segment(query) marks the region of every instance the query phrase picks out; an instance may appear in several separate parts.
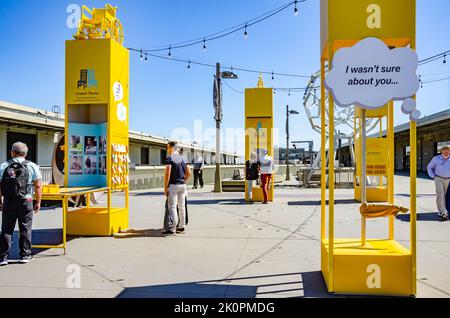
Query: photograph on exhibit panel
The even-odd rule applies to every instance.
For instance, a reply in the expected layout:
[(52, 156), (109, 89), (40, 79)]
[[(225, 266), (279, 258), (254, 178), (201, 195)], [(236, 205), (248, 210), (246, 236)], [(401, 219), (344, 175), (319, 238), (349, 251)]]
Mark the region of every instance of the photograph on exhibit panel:
[(83, 161), (83, 156), (79, 155), (72, 155), (70, 158), (70, 175), (82, 175), (83, 173), (82, 163)]
[(85, 157), (84, 166), (84, 174), (87, 175), (96, 175), (97, 173), (97, 157), (95, 156), (87, 156)]
[(105, 136), (100, 136), (99, 139), (99, 154), (106, 154), (107, 152), (107, 141)]
[(70, 152), (73, 153), (83, 153), (83, 141), (81, 136), (77, 135), (72, 135), (69, 140), (70, 142)]
[(97, 150), (98, 146), (97, 137), (93, 136), (86, 136), (85, 139), (85, 154), (90, 155), (97, 154)]

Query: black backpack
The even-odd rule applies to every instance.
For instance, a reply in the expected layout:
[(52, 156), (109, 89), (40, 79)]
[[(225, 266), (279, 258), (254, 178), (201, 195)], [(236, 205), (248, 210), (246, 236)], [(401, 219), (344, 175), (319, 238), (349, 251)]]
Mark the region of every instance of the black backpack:
[(30, 173), (27, 167), (29, 161), (25, 161), (22, 163), (11, 161), (8, 161), (9, 165), (4, 171), (1, 183), (1, 188), (2, 194), (5, 199), (11, 200), (15, 200), (24, 199), (26, 196), (31, 194), (31, 184), (28, 184)]

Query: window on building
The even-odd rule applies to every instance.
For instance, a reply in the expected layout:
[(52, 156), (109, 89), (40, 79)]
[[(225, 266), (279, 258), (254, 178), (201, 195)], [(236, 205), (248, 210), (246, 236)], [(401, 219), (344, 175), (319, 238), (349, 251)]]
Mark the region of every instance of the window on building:
[(437, 145), (437, 152), (439, 155), (442, 151), (442, 149), (445, 145), (446, 146), (450, 147), (450, 141), (444, 141), (442, 142), (438, 142)]
[(150, 164), (149, 157), (149, 148), (143, 147), (141, 147), (141, 165), (148, 165)]
[(161, 165), (164, 165), (166, 163), (167, 155), (167, 150), (161, 150), (160, 155), (160, 161)]
[(26, 144), (28, 148), (28, 154), (26, 159), (33, 162), (37, 162), (37, 138), (36, 134), (29, 134), (7, 131), (7, 144), (6, 146), (7, 160), (11, 160), (11, 148), (14, 143), (18, 142), (22, 142)]

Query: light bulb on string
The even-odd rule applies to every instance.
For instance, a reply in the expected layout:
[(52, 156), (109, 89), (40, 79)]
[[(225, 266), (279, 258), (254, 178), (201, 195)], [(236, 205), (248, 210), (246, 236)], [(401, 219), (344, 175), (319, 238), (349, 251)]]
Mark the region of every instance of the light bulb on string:
[(272, 70), (272, 80), (274, 80), (274, 72)]
[(207, 49), (206, 44), (206, 40), (204, 37), (203, 44), (203, 50), (205, 53)]
[(172, 55), (171, 50), (171, 46), (169, 46), (168, 56), (171, 57)]
[(297, 3), (299, 1), (296, 0), (295, 3), (294, 15), (297, 16), (298, 16), (298, 12)]
[(247, 24), (245, 26), (244, 38), (247, 39), (248, 39)]
[(186, 68), (191, 69), (191, 61), (189, 61), (188, 66), (188, 67)]
[(143, 53), (141, 49), (140, 54), (140, 58), (142, 62), (143, 59)]
[(446, 54), (444, 54), (444, 58), (443, 63), (446, 64)]
[(148, 56), (146, 52), (145, 57), (145, 62), (149, 61), (148, 60)]

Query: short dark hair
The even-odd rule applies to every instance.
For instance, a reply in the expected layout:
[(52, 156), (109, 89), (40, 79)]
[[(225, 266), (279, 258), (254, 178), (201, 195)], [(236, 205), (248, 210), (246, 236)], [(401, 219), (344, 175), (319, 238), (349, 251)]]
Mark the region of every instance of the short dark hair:
[(177, 146), (177, 142), (172, 141), (167, 144), (167, 145), (173, 148)]

